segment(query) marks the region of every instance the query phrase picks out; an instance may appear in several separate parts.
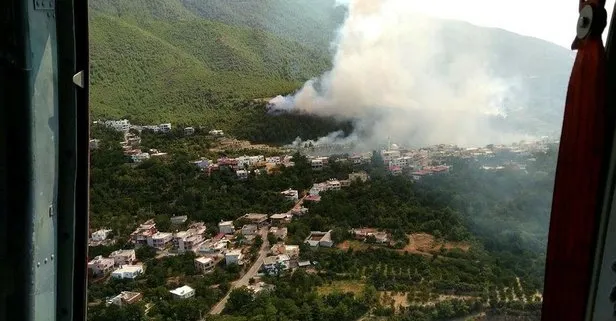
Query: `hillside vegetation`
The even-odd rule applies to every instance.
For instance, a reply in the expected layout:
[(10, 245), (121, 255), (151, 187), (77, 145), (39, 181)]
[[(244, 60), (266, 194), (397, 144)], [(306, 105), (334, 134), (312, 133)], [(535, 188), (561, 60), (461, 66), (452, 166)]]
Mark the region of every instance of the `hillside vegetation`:
[(91, 2), (91, 17), (90, 21), (92, 84), (91, 100), (94, 118), (110, 118), (127, 117), (137, 122), (222, 123), (223, 129), (233, 129), (236, 120), (251, 112), (237, 106), (238, 101), (269, 96), (292, 91), (304, 81), (329, 68), (328, 60), (320, 51), (291, 40), (280, 38), (263, 31), (227, 25), (193, 15), (178, 2), (169, 0), (147, 1), (110, 1), (100, 0)]

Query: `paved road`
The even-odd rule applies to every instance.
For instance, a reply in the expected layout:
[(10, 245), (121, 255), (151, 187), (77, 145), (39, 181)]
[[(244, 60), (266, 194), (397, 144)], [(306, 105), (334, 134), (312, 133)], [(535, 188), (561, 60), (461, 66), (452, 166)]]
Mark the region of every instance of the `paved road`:
[(269, 243), (267, 239), (268, 227), (266, 226), (261, 229), (260, 232), (264, 242), (259, 252), (259, 255), (257, 259), (244, 276), (243, 276), (238, 280), (232, 283), (230, 291), (210, 310), (209, 314), (219, 314), (223, 311), (226, 304), (228, 300), (231, 290), (244, 286), (248, 286), (250, 278), (253, 278), (257, 273), (262, 264), (265, 257), (266, 257), (269, 250)]

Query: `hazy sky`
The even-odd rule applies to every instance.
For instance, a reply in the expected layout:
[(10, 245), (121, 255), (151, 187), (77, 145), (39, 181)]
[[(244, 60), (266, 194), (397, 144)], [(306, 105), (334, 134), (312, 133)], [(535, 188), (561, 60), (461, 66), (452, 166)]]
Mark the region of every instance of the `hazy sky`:
[[(502, 28), (517, 33), (544, 39), (568, 48), (575, 36), (578, 15), (577, 11), (578, 1), (572, 0), (436, 0), (432, 1), (418, 0), (407, 0), (414, 4), (418, 11), (434, 16), (451, 19), (462, 20), (478, 25)], [(606, 6), (608, 13), (608, 23), (615, 0), (608, 0)], [(343, 3), (349, 0), (338, 0)], [(607, 33), (607, 29), (604, 33), (604, 40)]]

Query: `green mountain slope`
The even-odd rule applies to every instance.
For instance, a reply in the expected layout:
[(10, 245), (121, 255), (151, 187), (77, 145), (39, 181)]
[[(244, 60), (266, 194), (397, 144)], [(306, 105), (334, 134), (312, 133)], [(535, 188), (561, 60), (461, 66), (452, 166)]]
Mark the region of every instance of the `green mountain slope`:
[(329, 65), (328, 59), (318, 50), (264, 32), (210, 21), (193, 15), (178, 2), (170, 0), (143, 1), (100, 0), (91, 2), (90, 34), (91, 38), (92, 85), (91, 101), (94, 118), (128, 117), (138, 122), (158, 122), (167, 121), (187, 123), (206, 122), (237, 117), (227, 113), (244, 111), (223, 107), (233, 105), (232, 98), (243, 99), (265, 97), (294, 90), (304, 81), (328, 69)]
[(292, 39), (324, 51), (327, 51), (335, 36), (335, 31), (343, 22), (347, 10), (343, 7), (335, 7), (335, 0), (273, 0), (251, 1), (207, 0), (181, 0), (185, 7), (195, 14), (208, 19), (222, 22), (226, 24), (253, 28), (265, 31), (287, 39)]

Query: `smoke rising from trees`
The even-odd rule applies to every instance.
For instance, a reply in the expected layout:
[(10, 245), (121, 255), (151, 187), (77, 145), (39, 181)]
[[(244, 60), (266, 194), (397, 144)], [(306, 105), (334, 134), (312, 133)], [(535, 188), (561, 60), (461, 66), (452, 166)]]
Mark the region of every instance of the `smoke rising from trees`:
[[(303, 87), (292, 96), (277, 96), (269, 102), (276, 110), (299, 110), (319, 115), (354, 119), (356, 131), (351, 137), (367, 147), (376, 146), (391, 137), (392, 141), (409, 146), (449, 143), (462, 146), (512, 142), (521, 139), (521, 135), (505, 133), (494, 124), (507, 117), (503, 104), (510, 94), (512, 80), (498, 78), (485, 62), (491, 53), (480, 45), (470, 51), (457, 52), (447, 44), (447, 35), (443, 33), (444, 21), (414, 14), (411, 2), (404, 0), (352, 0), (339, 2), (348, 7), (347, 18), (338, 32), (332, 70), (305, 83)], [(482, 39), (474, 39), (473, 43), (482, 43)]]

